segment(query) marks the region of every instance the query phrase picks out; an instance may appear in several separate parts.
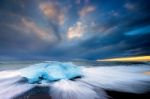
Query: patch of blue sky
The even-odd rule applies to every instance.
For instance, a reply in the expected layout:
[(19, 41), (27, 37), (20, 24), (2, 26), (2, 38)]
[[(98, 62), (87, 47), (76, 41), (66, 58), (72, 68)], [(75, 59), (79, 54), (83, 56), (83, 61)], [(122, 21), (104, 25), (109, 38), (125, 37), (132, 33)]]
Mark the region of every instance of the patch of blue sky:
[(125, 33), (125, 35), (130, 36), (139, 35), (150, 34), (150, 26), (147, 26), (143, 27), (136, 29), (130, 31)]

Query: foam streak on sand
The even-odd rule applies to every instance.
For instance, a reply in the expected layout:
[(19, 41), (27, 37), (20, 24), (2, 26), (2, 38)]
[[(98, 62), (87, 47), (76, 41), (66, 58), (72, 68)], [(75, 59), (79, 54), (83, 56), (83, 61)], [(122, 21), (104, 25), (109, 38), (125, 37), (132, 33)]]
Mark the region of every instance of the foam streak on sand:
[[(0, 79), (1, 83), (0, 84), (0, 96), (4, 99), (12, 99), (21, 95), (22, 95), (37, 86), (50, 88), (50, 92), (46, 92), (53, 98), (51, 99), (107, 99), (108, 97), (104, 90), (105, 89), (109, 90), (113, 90), (123, 92), (139, 93), (143, 93), (146, 91), (150, 91), (150, 78), (149, 73), (147, 76), (148, 71), (150, 71), (150, 67), (145, 65), (137, 66), (117, 66), (109, 67), (111, 66), (101, 67), (86, 67), (84, 66), (80, 67), (80, 68), (72, 63), (50, 62), (46, 63), (44, 63), (33, 65), (29, 67), (21, 69), (22, 70), (8, 71), (1, 71), (0, 74), (6, 73), (5, 74), (6, 76), (1, 76)], [(10, 76), (8, 76), (10, 73), (16, 75)], [(81, 78), (76, 78), (76, 77), (80, 77)]]

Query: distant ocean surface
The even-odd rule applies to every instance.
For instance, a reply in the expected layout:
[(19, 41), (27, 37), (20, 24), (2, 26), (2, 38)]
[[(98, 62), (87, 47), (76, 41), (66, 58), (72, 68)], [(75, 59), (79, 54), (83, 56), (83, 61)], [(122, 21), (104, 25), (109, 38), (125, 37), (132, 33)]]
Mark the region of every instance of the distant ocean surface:
[[(105, 62), (91, 61), (83, 60), (85, 61), (81, 60), (83, 61), (61, 61), (64, 62), (71, 62), (79, 66), (137, 66), (146, 65), (150, 66), (150, 62)], [(31, 65), (40, 63), (45, 62), (49, 62), (47, 61), (37, 60), (39, 61), (0, 61), (0, 71), (5, 70), (10, 70), (23, 68)]]

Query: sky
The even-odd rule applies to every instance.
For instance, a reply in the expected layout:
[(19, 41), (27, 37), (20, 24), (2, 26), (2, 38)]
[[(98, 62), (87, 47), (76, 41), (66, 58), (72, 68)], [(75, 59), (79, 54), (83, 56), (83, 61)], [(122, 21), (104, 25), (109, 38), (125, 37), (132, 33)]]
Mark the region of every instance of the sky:
[(120, 57), (131, 56), (150, 55), (150, 0), (0, 0), (0, 60), (10, 60), (17, 59), (22, 60), (39, 59), (72, 60), (85, 59), (92, 60), (108, 58)]

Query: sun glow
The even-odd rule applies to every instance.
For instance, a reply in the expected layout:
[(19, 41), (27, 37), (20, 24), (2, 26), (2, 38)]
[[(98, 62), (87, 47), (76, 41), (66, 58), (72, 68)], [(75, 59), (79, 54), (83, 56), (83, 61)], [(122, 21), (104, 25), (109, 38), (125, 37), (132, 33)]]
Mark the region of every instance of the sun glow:
[(118, 58), (104, 59), (99, 59), (96, 61), (106, 61), (106, 62), (110, 61), (114, 61), (118, 62), (116, 61), (121, 62), (145, 62), (150, 61), (150, 56), (137, 56), (133, 57), (126, 57)]

